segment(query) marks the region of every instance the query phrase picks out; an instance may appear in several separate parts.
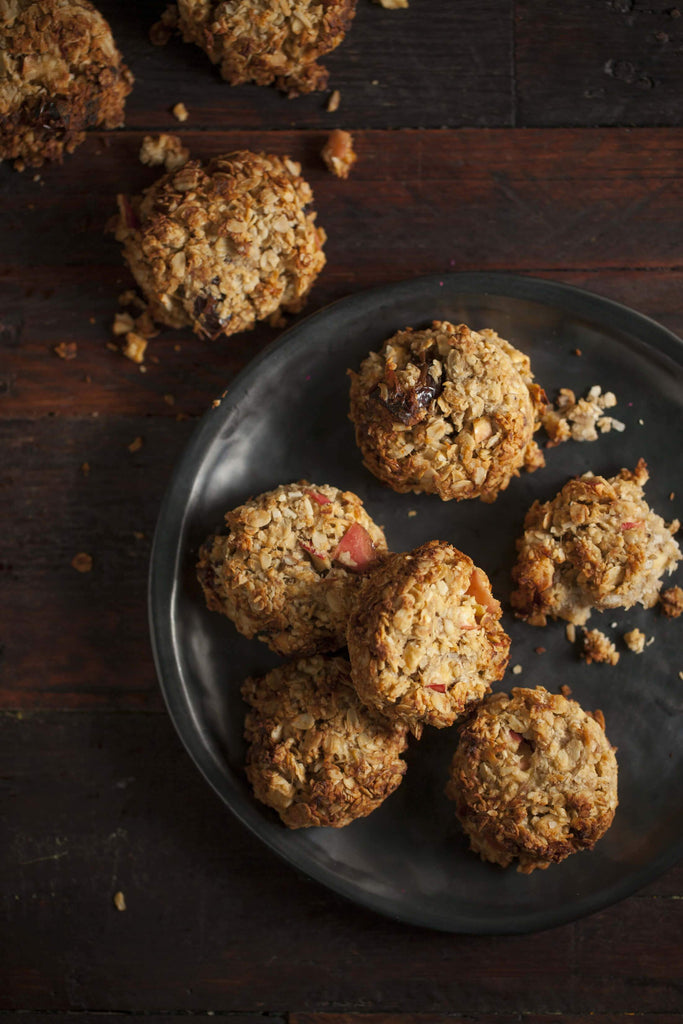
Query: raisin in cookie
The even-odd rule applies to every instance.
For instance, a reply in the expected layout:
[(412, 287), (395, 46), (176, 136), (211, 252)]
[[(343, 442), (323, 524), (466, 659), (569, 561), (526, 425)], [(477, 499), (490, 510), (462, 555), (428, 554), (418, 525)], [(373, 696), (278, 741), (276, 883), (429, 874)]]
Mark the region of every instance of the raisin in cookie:
[(535, 501), (526, 516), (523, 537), (517, 541), (518, 557), (512, 573), (515, 589), (511, 595), (511, 602), (518, 616), (533, 625), (545, 625), (548, 617), (564, 619), (575, 624), (585, 624), (594, 608), (599, 611), (620, 607), (628, 608), (639, 602), (647, 609), (656, 603), (662, 575), (673, 570), (682, 554), (672, 535), (679, 527), (677, 520), (667, 526), (663, 519), (649, 508), (642, 493), (649, 474), (642, 458), (633, 472), (623, 469), (615, 477), (606, 478), (588, 473), (569, 481), (553, 499), (544, 503)]
[(312, 485), (304, 481), (282, 486), (256, 497), (225, 515), (229, 534), (211, 537), (201, 549), (197, 572), (209, 608), (227, 615), (243, 635), (263, 640), (275, 651), (284, 655), (308, 654), (341, 648), (345, 642), (346, 624), (352, 599), (361, 577), (387, 549), (384, 534), (365, 511), (358, 496), (327, 485)]
[(245, 738), (249, 744), (245, 771), (257, 800), (276, 810), (287, 827), (330, 826), (339, 828), (374, 811), (399, 785), (407, 767), (400, 756), (407, 746), (407, 727), (389, 722), (376, 712), (362, 706), (350, 683), (349, 664), (343, 659), (317, 656), (280, 666), (263, 677), (247, 679), (241, 691), (250, 708), (245, 720)]
[(242, 151), (212, 159), (205, 167), (198, 161), (190, 161), (178, 171), (164, 175), (141, 196), (130, 199), (119, 195), (119, 214), (113, 226), (125, 258), (148, 303), (153, 318), (172, 327), (191, 326), (196, 333), (210, 339), (250, 329), (259, 321), (281, 310), (295, 312), (303, 306), (308, 293), (326, 261), (322, 249), (325, 233), (315, 226), (315, 213), (306, 210), (313, 197), (308, 183), (300, 176), (300, 166), (287, 158)]
[(237, 0), (228, 4), (220, 0), (178, 0), (178, 26), (185, 40), (200, 46), (220, 69), (221, 76), (232, 85), (249, 82), (265, 85), (274, 83), (290, 96), (326, 88), (328, 71), (317, 63), (317, 59), (337, 47), (342, 41), (355, 14), (356, 0), (257, 0)]
[(348, 625), (347, 638), (353, 681), (362, 701), (394, 719), (406, 722), (418, 734), (423, 722), (441, 728), (452, 725), (459, 716), (489, 691), (491, 682), (501, 678), (507, 665), (510, 640), (499, 623), (502, 608), (492, 595), (488, 578), (466, 555), (445, 542), (431, 541), (408, 553), (390, 555), (362, 581)]
[(363, 362), (358, 373), (351, 372), (350, 417), (355, 424), (356, 439), (367, 468), (396, 491), (436, 493), (444, 500), (478, 498), (491, 503), (523, 466), (530, 470), (543, 465), (543, 457), (532, 437), (545, 401), (541, 387), (534, 385), (528, 358), (491, 330), (471, 331), (467, 326), (435, 321), (429, 330), (400, 330), (377, 352), (372, 352)]
[(0, 159), (16, 160), (19, 170), (25, 165), (39, 167), (47, 160), (61, 160), (64, 152), (71, 153), (85, 138), (85, 129), (92, 127), (115, 128), (123, 123), (125, 98), (131, 91), (133, 78), (115, 45), (108, 23), (88, 0), (6, 0), (0, 6)]
[(456, 802), (456, 814), (469, 839), (472, 850), (486, 860), (506, 867), (516, 859), (518, 871), (525, 873), (551, 865), (580, 850), (591, 849), (610, 827), (617, 805), (617, 763), (614, 750), (605, 735), (603, 714), (585, 712), (577, 703), (538, 687), (531, 689), (513, 689), (511, 695), (499, 692), (486, 698), (462, 726), (458, 748), (454, 756), (446, 795)]

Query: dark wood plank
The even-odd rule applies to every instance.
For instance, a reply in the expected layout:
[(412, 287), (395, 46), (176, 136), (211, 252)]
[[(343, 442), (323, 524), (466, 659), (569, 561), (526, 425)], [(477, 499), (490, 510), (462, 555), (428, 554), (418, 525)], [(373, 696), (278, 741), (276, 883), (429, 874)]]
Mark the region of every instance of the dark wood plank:
[(542, 0), (517, 0), (515, 18), (515, 56), (517, 99), (517, 124), (527, 126), (578, 125), (679, 125), (683, 123), (683, 107), (680, 103), (683, 42), (683, 21), (679, 7), (667, 0), (575, 0), (570, 4), (549, 4)]
[[(349, 1013), (376, 1010), (406, 1014), (527, 1014), (674, 1014), (680, 1007), (680, 938), (683, 927), (683, 872), (679, 869), (664, 877), (660, 898), (645, 893), (576, 923), (531, 936), (475, 938), (434, 933), (391, 922), (350, 904), (292, 871), (238, 825), (193, 769), (165, 715), (86, 713), (0, 714), (0, 768), (4, 789), (6, 879), (3, 890), (5, 932), (11, 936), (0, 966), (0, 1006), (30, 1010), (185, 1010), (329, 1012)], [(124, 893), (127, 909), (119, 912), (112, 901), (116, 891)]]
[[(381, 128), (512, 125), (512, 0), (459, 0), (457, 7), (434, 0), (415, 0), (407, 10), (387, 11), (367, 0), (359, 0), (356, 17), (349, 33), (339, 48), (322, 61), (330, 71), (329, 91), (289, 100), (275, 89), (250, 85), (228, 87), (201, 49), (176, 39), (161, 49), (150, 44), (147, 33), (166, 3), (154, 0), (133, 3), (105, 0), (98, 5), (108, 18), (117, 41), (137, 80), (127, 105), (128, 126), (169, 128), (177, 124), (169, 109), (181, 99), (190, 112), (190, 125), (220, 130), (226, 128), (264, 128), (348, 126)], [(325, 110), (331, 89), (341, 90), (341, 106), (334, 115)]]

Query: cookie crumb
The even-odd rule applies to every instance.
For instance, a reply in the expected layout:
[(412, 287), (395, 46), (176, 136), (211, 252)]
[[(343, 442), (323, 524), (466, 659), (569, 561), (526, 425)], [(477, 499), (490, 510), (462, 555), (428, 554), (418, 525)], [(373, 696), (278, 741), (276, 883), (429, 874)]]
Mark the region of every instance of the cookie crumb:
[(375, 3), (380, 5), (382, 8), (391, 10), (400, 9), (405, 9), (409, 7), (409, 0), (374, 0)]
[(659, 595), (659, 601), (662, 611), (667, 617), (676, 618), (680, 616), (683, 612), (683, 589), (677, 585), (662, 591)]
[(565, 632), (567, 640), (571, 643), (574, 643), (576, 639), (576, 629), (573, 623), (568, 623), (565, 628)]
[(330, 171), (336, 176), (343, 179), (348, 178), (350, 170), (358, 158), (353, 148), (353, 139), (351, 134), (347, 131), (335, 129), (330, 135), (321, 153), (323, 160)]
[(175, 396), (171, 394), (164, 394), (163, 398), (165, 403), (170, 406), (175, 405)]
[(636, 627), (634, 629), (624, 634), (623, 638), (624, 642), (630, 651), (636, 654), (642, 653), (645, 647), (645, 642), (646, 638), (644, 633)]
[(140, 531), (134, 530), (133, 535), (136, 540), (143, 540), (145, 536), (144, 532)]
[(653, 634), (653, 636), (649, 638), (645, 644), (645, 647), (649, 647), (655, 643), (655, 637)]
[(335, 89), (331, 94), (328, 100), (326, 108), (329, 113), (335, 112), (339, 107), (341, 98), (339, 89)]
[(409, 510), (407, 514), (409, 518), (413, 518), (417, 516), (417, 510)]
[(559, 689), (561, 694), (566, 698), (570, 697), (572, 693), (572, 688), (567, 684), (562, 684)]
[(77, 354), (77, 342), (61, 342), (53, 348), (56, 355), (65, 360), (72, 360), (76, 358)]
[(118, 911), (122, 912), (127, 909), (124, 895), (122, 891), (117, 891), (113, 898), (114, 905)]
[(129, 452), (133, 453), (141, 449), (143, 445), (143, 441), (142, 437), (138, 436), (127, 446)]
[(183, 102), (179, 102), (174, 105), (172, 109), (172, 113), (175, 118), (180, 122), (184, 122), (189, 118), (189, 114)]
[(91, 556), (83, 551), (74, 556), (71, 562), (72, 567), (77, 571), (81, 573), (86, 573), (92, 571), (93, 561)]
[(546, 653), (546, 648), (542, 646), (540, 646), (535, 648), (535, 652), (537, 655), (541, 655), (545, 653)]
[(617, 402), (615, 395), (608, 391), (603, 394), (599, 385), (593, 385), (585, 397), (577, 400), (573, 390), (561, 388), (555, 405), (549, 404), (542, 416), (542, 425), (549, 438), (546, 447), (554, 447), (570, 439), (577, 441), (595, 441), (598, 437), (598, 431), (605, 433), (614, 430), (621, 432), (625, 430), (625, 424), (612, 417), (604, 415), (604, 410), (615, 406)]
[(131, 331), (126, 336), (125, 344), (122, 350), (124, 356), (134, 362), (140, 364), (144, 362), (144, 357), (147, 346), (147, 340), (140, 335)]
[(520, 675), (521, 674), (523, 670), (522, 665), (518, 664), (516, 664), (512, 669), (512, 674), (516, 675)]
[(573, 350), (574, 354), (578, 357), (582, 356), (582, 350), (578, 347)]
[(90, 472), (90, 465), (87, 461), (82, 463), (80, 468), (83, 475), (87, 477)]
[(596, 663), (617, 664), (620, 656), (614, 645), (604, 633), (597, 629), (589, 630), (583, 629), (583, 648), (581, 655), (587, 664)]
[(150, 166), (163, 166), (168, 173), (178, 170), (186, 164), (190, 155), (189, 149), (183, 145), (179, 137), (171, 134), (162, 133), (157, 135), (148, 135), (144, 137), (139, 154), (139, 159), (142, 164)]

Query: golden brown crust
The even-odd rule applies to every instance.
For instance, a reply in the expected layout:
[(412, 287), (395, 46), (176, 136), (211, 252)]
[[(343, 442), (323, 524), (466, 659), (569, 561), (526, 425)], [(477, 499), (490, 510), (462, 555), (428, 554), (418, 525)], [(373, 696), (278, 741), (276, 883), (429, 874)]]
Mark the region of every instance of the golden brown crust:
[(119, 195), (119, 215), (114, 226), (117, 239), (123, 244), (123, 255), (145, 296), (154, 319), (173, 327), (191, 326), (196, 333), (211, 339), (253, 328), (254, 323), (281, 310), (296, 312), (304, 305), (306, 297), (325, 261), (322, 249), (326, 234), (314, 224), (316, 214), (305, 210), (313, 198), (309, 184), (300, 176), (300, 165), (284, 157), (240, 151), (212, 159), (205, 168), (199, 161), (190, 161), (177, 172), (164, 175), (141, 196), (130, 199)]
[(447, 543), (432, 540), (410, 553), (389, 555), (362, 583), (348, 624), (347, 641), (352, 668), (353, 682), (363, 702), (391, 717), (408, 723), (416, 734), (424, 723), (441, 728), (452, 725), (455, 720), (488, 692), (492, 681), (502, 678), (507, 664), (510, 640), (500, 625), (501, 605), (492, 597), (488, 578), (468, 557)]
[(512, 573), (515, 589), (511, 595), (511, 603), (517, 615), (533, 625), (545, 625), (548, 617), (565, 619), (577, 625), (585, 624), (592, 609), (628, 608), (638, 602), (649, 608), (656, 603), (662, 574), (673, 571), (681, 552), (672, 535), (678, 528), (677, 521), (668, 526), (646, 503), (642, 488), (648, 477), (646, 463), (641, 458), (634, 472), (623, 470), (612, 479), (587, 474), (569, 481), (551, 501), (533, 504), (525, 519), (523, 537), (517, 541), (518, 559)]
[(276, 810), (287, 827), (331, 826), (339, 828), (374, 811), (399, 785), (407, 767), (400, 757), (407, 745), (407, 727), (390, 723), (379, 714), (361, 705), (350, 683), (349, 664), (343, 659), (318, 656), (281, 666), (260, 679), (247, 679), (241, 690), (251, 709), (245, 719), (245, 737), (249, 745), (245, 770), (257, 799)]
[(326, 0), (322, 3), (305, 0), (241, 0), (228, 4), (214, 0), (178, 0), (178, 26), (186, 42), (194, 42), (205, 51), (213, 63), (219, 66), (222, 77), (232, 85), (248, 82), (264, 85), (275, 84), (290, 96), (326, 88), (328, 71), (317, 63), (317, 58), (331, 51), (341, 43), (355, 14), (356, 0)]
[(20, 165), (41, 166), (45, 160), (61, 160), (64, 152), (70, 153), (85, 139), (85, 130), (95, 125), (113, 129), (123, 123), (125, 98), (131, 91), (133, 78), (115, 45), (107, 22), (88, 0), (5, 0), (0, 7), (0, 159), (13, 159)]
[[(229, 617), (244, 636), (262, 639), (275, 651), (286, 656), (339, 649), (344, 645), (348, 613), (363, 572), (370, 568), (373, 560), (387, 551), (383, 531), (374, 523), (355, 494), (327, 485), (316, 485), (301, 481), (294, 484), (282, 485), (243, 504), (225, 515), (229, 535), (210, 537), (201, 550), (197, 570), (208, 607)], [(358, 561), (369, 558), (367, 565), (354, 564), (354, 552)]]
[(358, 373), (351, 372), (350, 416), (356, 427), (356, 439), (367, 468), (396, 491), (437, 493), (443, 500), (477, 498), (491, 503), (523, 466), (531, 471), (544, 463), (533, 437), (545, 399), (541, 388), (534, 384), (528, 358), (491, 330), (471, 331), (467, 326), (435, 321), (429, 330), (401, 330), (363, 361)]
[(586, 713), (577, 703), (538, 687), (488, 696), (461, 728), (459, 745), (454, 756), (446, 795), (456, 802), (456, 813), (474, 849), (482, 858), (506, 867), (515, 859), (524, 874), (562, 860), (575, 851), (592, 848), (611, 825), (617, 805), (617, 761), (605, 733), (602, 712)]

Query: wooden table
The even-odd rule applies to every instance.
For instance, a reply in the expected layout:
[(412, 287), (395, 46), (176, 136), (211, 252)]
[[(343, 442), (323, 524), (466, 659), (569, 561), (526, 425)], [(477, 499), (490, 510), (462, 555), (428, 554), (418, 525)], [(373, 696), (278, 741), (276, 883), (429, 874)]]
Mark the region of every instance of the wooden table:
[[(3, 166), (0, 250), (0, 515), (0, 673), (4, 897), (0, 1004), (15, 1020), (145, 1020), (152, 1024), (181, 1013), (239, 1024), (267, 1017), (299, 1024), (437, 1021), (449, 1014), (490, 1021), (612, 1022), (626, 1013), (666, 1024), (683, 1015), (683, 867), (674, 868), (647, 889), (586, 919), (533, 936), (475, 938), (432, 933), (383, 919), (342, 900), (280, 862), (231, 817), (192, 767), (163, 708), (149, 647), (145, 590), (151, 539), (161, 496), (198, 416), (276, 332), (267, 326), (214, 346), (170, 329), (151, 341), (145, 373), (107, 346), (118, 295), (132, 283), (113, 238), (104, 231), (118, 191), (138, 191), (156, 176), (136, 159), (146, 131), (176, 130), (200, 158), (246, 145), (300, 158), (328, 237), (326, 265), (305, 312), (362, 288), (431, 272), (494, 269), (550, 277), (623, 301), (683, 335), (683, 102), (683, 19), (673, 0), (577, 0), (565, 5), (536, 0), (412, 0), (409, 10), (389, 11), (362, 0), (349, 38), (327, 61), (342, 104), (330, 115), (324, 94), (287, 100), (274, 90), (222, 84), (199, 49), (177, 42), (154, 49), (146, 36), (162, 5), (108, 1), (100, 4), (136, 77), (124, 131), (96, 133), (62, 165), (19, 174)], [(360, 159), (347, 182), (331, 177), (318, 156), (329, 128), (351, 128)], [(92, 555), (92, 572), (79, 574), (70, 565), (78, 551)], [(61, 341), (77, 342), (77, 358), (63, 361), (53, 350)], [(190, 120), (179, 126), (169, 112), (179, 100), (187, 105)], [(126, 912), (113, 906), (117, 891), (125, 894)]]

